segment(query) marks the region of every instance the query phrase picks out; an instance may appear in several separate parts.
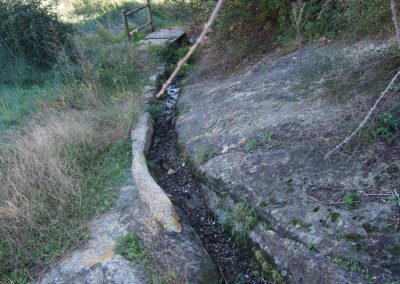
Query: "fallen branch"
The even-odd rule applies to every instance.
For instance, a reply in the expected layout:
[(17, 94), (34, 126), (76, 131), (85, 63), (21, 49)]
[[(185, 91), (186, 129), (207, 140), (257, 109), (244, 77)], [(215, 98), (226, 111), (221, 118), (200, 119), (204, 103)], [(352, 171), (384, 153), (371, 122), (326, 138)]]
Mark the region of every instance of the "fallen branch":
[(215, 21), (217, 17), (219, 12), (223, 6), (224, 0), (219, 0), (207, 23), (205, 25), (203, 30), (201, 34), (194, 45), (190, 48), (187, 54), (178, 62), (176, 67), (174, 71), (168, 79), (163, 85), (161, 89), (157, 94), (156, 97), (158, 98), (162, 96), (166, 90), (167, 88), (172, 82), (178, 74), (182, 67), (188, 62), (189, 58), (193, 55), (196, 50), (205, 39), (211, 27)]
[(390, 91), (400, 75), (400, 70), (393, 78), (390, 83), (375, 102), (374, 104), (364, 119), (355, 130), (340, 143), (333, 149), (326, 154), (324, 158), (324, 159), (328, 159), (332, 154), (350, 142), (353, 137), (362, 129), (371, 117), (380, 102), (385, 96)]
[(306, 194), (308, 198), (309, 198), (314, 201), (321, 204), (328, 205), (332, 205), (343, 204), (343, 202), (332, 202), (322, 201), (315, 198), (307, 194)]

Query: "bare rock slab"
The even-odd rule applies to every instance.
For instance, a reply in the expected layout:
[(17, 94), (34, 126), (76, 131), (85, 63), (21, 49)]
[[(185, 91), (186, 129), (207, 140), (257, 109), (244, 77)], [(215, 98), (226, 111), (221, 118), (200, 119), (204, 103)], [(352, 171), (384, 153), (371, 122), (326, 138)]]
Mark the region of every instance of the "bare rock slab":
[[(400, 279), (400, 229), (395, 220), (399, 220), (398, 208), (377, 195), (389, 193), (400, 185), (400, 146), (397, 142), (389, 148), (382, 143), (377, 143), (352, 156), (341, 153), (328, 160), (322, 159), (338, 140), (354, 129), (354, 125), (349, 124), (349, 118), (353, 118), (355, 105), (369, 105), (368, 99), (380, 93), (381, 85), (385, 86), (385, 79), (376, 80), (374, 87), (347, 85), (341, 91), (346, 100), (334, 100), (327, 97), (322, 68), (318, 70), (322, 58), (328, 60), (334, 54), (340, 54), (355, 67), (358, 61), (374, 52), (374, 44), (364, 42), (351, 46), (329, 45), (308, 47), (300, 51), (283, 56), (278, 54), (268, 55), (243, 74), (236, 75), (222, 81), (210, 81), (186, 86), (178, 106), (179, 110), (190, 111), (177, 119), (177, 129), (181, 146), (194, 160), (199, 170), (215, 188), (228, 193), (234, 200), (247, 203), (254, 207), (262, 218), (271, 225), (275, 233), (304, 247), (311, 246), (333, 264), (331, 274), (345, 275), (346, 264), (339, 267), (334, 263), (351, 264), (366, 278), (371, 278), (378, 282)], [(301, 257), (292, 254), (293, 246), (278, 246), (279, 242), (265, 251), (279, 259), (283, 269), (287, 269), (297, 276), (302, 269)], [(350, 192), (355, 192), (359, 199), (351, 206), (346, 206), (342, 199)], [(307, 274), (318, 276), (321, 270), (319, 266), (308, 266)], [(367, 82), (375, 74), (366, 72), (363, 76)], [(199, 159), (202, 153), (210, 153), (206, 159)], [(347, 283), (336, 279), (325, 283)], [(360, 95), (354, 96), (354, 87)], [(274, 241), (273, 235), (264, 235)], [(305, 83), (305, 76), (312, 79)]]

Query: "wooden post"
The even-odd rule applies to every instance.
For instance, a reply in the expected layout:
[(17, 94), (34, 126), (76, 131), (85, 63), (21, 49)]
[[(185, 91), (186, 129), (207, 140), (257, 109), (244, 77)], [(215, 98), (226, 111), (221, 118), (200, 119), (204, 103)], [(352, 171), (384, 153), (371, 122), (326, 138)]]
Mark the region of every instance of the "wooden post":
[(122, 13), (124, 24), (125, 30), (127, 38), (128, 43), (129, 42), (131, 41), (131, 37), (129, 32), (129, 28), (128, 19), (126, 13), (127, 13), (125, 9), (121, 11), (123, 12)]
[(151, 28), (151, 32), (154, 32), (155, 28), (154, 30), (154, 26), (153, 21), (151, 8), (150, 4), (150, 0), (147, 0), (147, 7), (148, 17), (148, 21), (150, 24)]

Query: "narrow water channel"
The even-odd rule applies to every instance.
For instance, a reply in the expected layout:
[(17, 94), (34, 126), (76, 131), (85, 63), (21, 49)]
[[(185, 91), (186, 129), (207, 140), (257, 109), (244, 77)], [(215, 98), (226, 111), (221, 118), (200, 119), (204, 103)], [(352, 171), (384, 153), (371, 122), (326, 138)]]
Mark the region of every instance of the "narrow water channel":
[(160, 185), (170, 197), (176, 206), (180, 207), (186, 215), (190, 223), (200, 238), (204, 246), (214, 261), (216, 268), (220, 270), (221, 278), (221, 283), (268, 283), (257, 271), (253, 262), (252, 258), (248, 252), (237, 247), (229, 234), (221, 228), (210, 210), (206, 205), (201, 193), (201, 186), (193, 176), (188, 166), (182, 161), (177, 150), (177, 134), (175, 130), (176, 112), (176, 104), (179, 96), (180, 88), (180, 83), (174, 83), (168, 89), (167, 93), (161, 101), (165, 105), (165, 110), (162, 116), (155, 125), (153, 140), (149, 154), (148, 159), (152, 165), (152, 173)]

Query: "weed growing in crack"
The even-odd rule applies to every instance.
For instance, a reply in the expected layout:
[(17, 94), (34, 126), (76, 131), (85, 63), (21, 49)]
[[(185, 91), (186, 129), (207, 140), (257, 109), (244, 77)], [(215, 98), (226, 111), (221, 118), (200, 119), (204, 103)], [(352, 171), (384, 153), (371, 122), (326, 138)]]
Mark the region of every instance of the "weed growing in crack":
[(244, 149), (247, 152), (252, 152), (259, 148), (260, 147), (260, 143), (257, 139), (253, 139), (249, 141), (245, 144)]
[(120, 237), (117, 241), (116, 252), (120, 254), (130, 261), (140, 263), (147, 272), (153, 283), (167, 284), (168, 283), (187, 283), (179, 278), (178, 274), (174, 271), (159, 272), (153, 260), (149, 249), (144, 242), (136, 232), (130, 232), (124, 236)]
[(273, 140), (274, 139), (273, 134), (270, 130), (264, 130), (266, 131), (262, 132), (261, 137), (257, 138), (254, 138), (250, 140), (244, 145), (244, 149), (246, 153), (252, 152), (258, 149), (258, 148), (265, 147), (263, 148), (268, 149), (272, 146), (271, 143)]
[(258, 219), (256, 213), (255, 209), (249, 205), (245, 203), (239, 203), (231, 210), (227, 210), (220, 216), (218, 220), (222, 227), (231, 230), (232, 233), (237, 241), (241, 243), (245, 243), (245, 241), (250, 230), (252, 230), (256, 224)]
[(387, 143), (388, 144), (393, 144), (398, 135), (398, 130), (400, 123), (400, 119), (395, 118), (392, 113), (389, 112), (379, 116), (377, 120), (376, 132), (378, 136), (383, 138)]
[(399, 201), (397, 197), (395, 195), (391, 195), (393, 196), (389, 197), (389, 203), (393, 206), (397, 206)]
[(346, 260), (344, 259), (335, 257), (334, 259), (333, 257), (333, 261), (340, 266), (340, 267), (349, 272), (354, 272), (362, 274), (364, 276), (368, 276), (368, 272), (369, 272), (367, 268), (363, 266), (359, 263), (355, 261)]
[(200, 163), (204, 163), (216, 155), (216, 151), (212, 149), (203, 147), (205, 148), (202, 148), (197, 152), (195, 157), (196, 161)]
[(263, 132), (262, 137), (264, 141), (264, 142), (268, 142), (272, 141), (273, 133), (271, 131), (267, 130)]
[(165, 107), (162, 103), (155, 99), (151, 99), (149, 103), (150, 104), (147, 109), (147, 111), (156, 123), (159, 120), (163, 114), (165, 109)]
[(317, 249), (315, 244), (313, 243), (308, 243), (306, 246), (309, 251), (312, 252), (317, 252)]
[(116, 248), (116, 252), (120, 254), (130, 261), (136, 262), (140, 262), (144, 266), (148, 266), (150, 262), (150, 257), (148, 249), (140, 237), (137, 233), (129, 232), (128, 234), (119, 238), (117, 244)]
[(267, 221), (266, 220), (262, 220), (260, 221), (259, 222), (260, 226), (265, 230), (272, 230), (273, 228), (271, 224)]
[(179, 116), (184, 116), (190, 112), (191, 111), (187, 108), (182, 109), (179, 113)]
[(358, 196), (356, 192), (349, 192), (344, 196), (342, 202), (348, 207), (353, 207), (357, 201), (358, 200)]
[[(189, 50), (190, 46), (184, 45), (177, 49), (172, 47), (151, 47), (150, 52), (154, 57), (163, 62), (166, 62), (166, 75), (168, 76), (173, 73), (179, 60), (184, 57)], [(195, 51), (195, 54), (190, 58), (185, 66), (181, 70), (179, 74), (184, 75), (190, 72), (194, 68), (195, 64), (199, 57), (199, 53)]]

